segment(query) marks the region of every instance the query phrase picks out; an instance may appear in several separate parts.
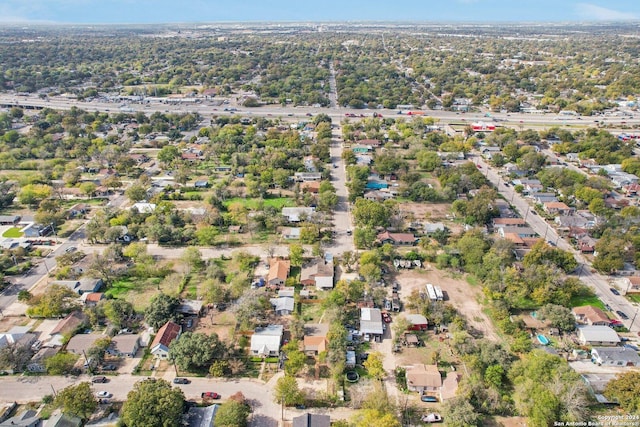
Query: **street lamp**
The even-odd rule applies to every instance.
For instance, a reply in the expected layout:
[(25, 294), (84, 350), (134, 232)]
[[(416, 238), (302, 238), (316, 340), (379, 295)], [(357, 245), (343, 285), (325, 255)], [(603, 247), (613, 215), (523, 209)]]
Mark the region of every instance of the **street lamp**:
[(629, 327), (629, 331), (631, 331), (632, 328), (636, 318), (638, 314), (638, 310), (640, 309), (636, 308), (636, 311), (632, 319), (631, 323)]

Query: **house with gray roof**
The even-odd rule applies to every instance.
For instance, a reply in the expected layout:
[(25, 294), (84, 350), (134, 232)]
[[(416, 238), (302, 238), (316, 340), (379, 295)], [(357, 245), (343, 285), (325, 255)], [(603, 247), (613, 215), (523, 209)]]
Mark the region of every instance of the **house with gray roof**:
[(607, 326), (597, 325), (586, 325), (584, 326), (578, 326), (577, 331), (577, 336), (579, 341), (582, 345), (601, 346), (615, 346), (619, 344), (621, 340), (616, 331)]
[(283, 335), (283, 325), (270, 325), (266, 327), (256, 329), (254, 333), (251, 337), (250, 351), (252, 355), (266, 357), (273, 356), (277, 356), (279, 353)]
[(635, 367), (640, 366), (640, 357), (636, 351), (630, 348), (624, 347), (594, 347), (591, 351), (591, 360), (599, 365), (622, 367), (632, 366)]
[(382, 318), (380, 309), (375, 308), (361, 307), (360, 326), (360, 333), (365, 334), (373, 335), (374, 337), (378, 336), (382, 336), (384, 332)]

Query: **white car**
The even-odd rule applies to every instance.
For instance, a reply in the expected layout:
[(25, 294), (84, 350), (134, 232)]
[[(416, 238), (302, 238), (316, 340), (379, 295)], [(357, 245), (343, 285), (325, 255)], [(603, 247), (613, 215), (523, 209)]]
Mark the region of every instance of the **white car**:
[(99, 398), (108, 398), (112, 397), (112, 394), (106, 391), (99, 391), (101, 392), (97, 392), (96, 395)]

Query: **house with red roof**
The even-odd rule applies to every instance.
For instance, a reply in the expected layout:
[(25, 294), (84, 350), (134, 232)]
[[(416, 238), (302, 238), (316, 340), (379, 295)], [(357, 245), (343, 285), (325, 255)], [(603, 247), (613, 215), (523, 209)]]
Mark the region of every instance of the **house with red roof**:
[(178, 339), (182, 331), (181, 326), (173, 322), (169, 321), (159, 329), (150, 347), (152, 355), (157, 358), (162, 359), (168, 358), (169, 349), (170, 343), (177, 339)]

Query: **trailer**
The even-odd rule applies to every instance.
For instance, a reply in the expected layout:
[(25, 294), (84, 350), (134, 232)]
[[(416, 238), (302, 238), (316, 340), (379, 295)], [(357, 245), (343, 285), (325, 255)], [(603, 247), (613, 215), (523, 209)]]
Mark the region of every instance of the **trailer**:
[(435, 291), (435, 287), (431, 284), (427, 284), (426, 287), (427, 296), (428, 296), (431, 301), (436, 301), (437, 299), (437, 295)]
[(442, 289), (438, 286), (434, 286), (434, 289), (437, 301), (443, 301), (444, 299), (444, 295)]

